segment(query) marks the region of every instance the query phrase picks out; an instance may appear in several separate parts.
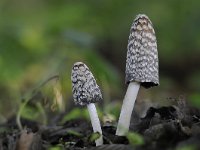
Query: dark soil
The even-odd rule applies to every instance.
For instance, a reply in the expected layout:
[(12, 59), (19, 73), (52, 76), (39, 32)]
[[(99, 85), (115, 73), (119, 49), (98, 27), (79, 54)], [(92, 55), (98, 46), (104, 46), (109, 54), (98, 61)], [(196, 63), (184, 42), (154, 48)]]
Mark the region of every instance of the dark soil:
[(131, 124), (130, 130), (138, 133), (142, 135), (144, 139), (144, 144), (139, 146), (135, 146), (128, 141), (126, 137), (120, 137), (115, 135), (116, 128), (113, 124), (102, 127), (103, 131), (104, 145), (102, 146), (95, 147), (95, 143), (89, 140), (92, 134), (92, 128), (90, 122), (82, 119), (71, 120), (60, 126), (44, 126), (37, 123), (29, 120), (21, 119), (23, 126), (27, 128), (22, 131), (20, 131), (17, 126), (15, 121), (15, 117), (11, 118), (7, 123), (0, 125), (0, 150), (27, 150), (28, 148), (32, 150), (41, 150), (46, 149), (53, 145), (58, 145), (68, 150), (80, 150), (84, 149), (89, 150), (176, 150), (183, 147), (188, 146), (192, 146), (193, 150), (200, 150), (200, 110), (187, 105), (183, 101), (175, 105), (164, 107), (156, 108), (150, 107), (147, 112), (145, 117), (138, 120)]

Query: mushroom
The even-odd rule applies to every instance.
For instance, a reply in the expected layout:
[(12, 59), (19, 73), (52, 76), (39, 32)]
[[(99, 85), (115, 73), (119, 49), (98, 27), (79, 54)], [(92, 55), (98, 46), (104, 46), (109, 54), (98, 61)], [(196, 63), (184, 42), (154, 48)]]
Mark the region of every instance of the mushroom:
[(159, 85), (158, 64), (158, 60), (157, 43), (154, 29), (153, 28), (152, 22), (150, 20), (147, 16), (143, 14), (138, 14), (140, 15), (137, 15), (131, 27), (130, 32), (127, 49), (126, 72), (125, 70), (126, 75), (125, 80), (126, 84), (128, 84), (128, 88), (126, 92), (126, 94), (124, 98), (120, 115), (116, 132), (116, 135), (123, 136), (127, 133), (129, 129), (132, 112), (134, 105), (140, 86), (143, 86), (144, 88), (148, 88)]
[(97, 131), (100, 135), (100, 137), (95, 141), (96, 145), (96, 146), (104, 144), (103, 143), (102, 132), (100, 123), (95, 105), (94, 103), (99, 101), (102, 100), (102, 95), (98, 85), (97, 84), (92, 73), (91, 73), (89, 69), (84, 63), (80, 62), (76, 62), (73, 67), (72, 70), (71, 76), (72, 86), (73, 97), (75, 104), (77, 104), (83, 106), (87, 105), (87, 109), (88, 109), (92, 125), (93, 129), (93, 130), (96, 134)]

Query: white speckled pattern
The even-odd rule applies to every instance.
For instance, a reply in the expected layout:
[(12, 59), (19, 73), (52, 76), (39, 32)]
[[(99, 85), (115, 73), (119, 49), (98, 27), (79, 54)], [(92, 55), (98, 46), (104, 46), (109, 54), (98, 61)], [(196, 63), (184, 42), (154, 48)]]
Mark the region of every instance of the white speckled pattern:
[(150, 20), (147, 16), (143, 14), (138, 14), (140, 15), (137, 15), (131, 27), (130, 32), (127, 49), (128, 49), (127, 53), (126, 68), (126, 78), (125, 76), (126, 83), (128, 83), (132, 81), (136, 81), (142, 83), (140, 84), (146, 88), (147, 88), (158, 85), (159, 84), (158, 65), (158, 60), (157, 43), (154, 29), (153, 28), (152, 22)]
[(91, 104), (89, 103), (94, 103), (98, 101), (102, 100), (102, 95), (98, 85), (97, 84), (92, 73), (91, 73), (89, 69), (84, 63), (80, 62), (76, 62), (73, 67), (71, 75), (72, 87), (73, 96), (75, 104), (84, 105)]

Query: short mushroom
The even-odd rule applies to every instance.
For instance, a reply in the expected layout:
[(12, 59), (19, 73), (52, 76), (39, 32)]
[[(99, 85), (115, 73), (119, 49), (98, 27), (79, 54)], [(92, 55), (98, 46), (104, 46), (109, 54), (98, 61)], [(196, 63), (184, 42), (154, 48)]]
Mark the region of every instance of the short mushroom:
[(125, 81), (128, 85), (128, 88), (126, 94), (124, 98), (120, 115), (117, 128), (116, 135), (123, 136), (127, 133), (129, 129), (132, 112), (134, 105), (141, 84), (144, 88), (148, 88), (159, 85), (158, 64), (158, 60), (157, 43), (154, 29), (153, 28), (152, 22), (150, 20), (147, 16), (143, 14), (138, 14), (140, 15), (137, 15), (132, 25), (130, 30), (130, 34), (128, 42), (127, 51), (126, 69), (125, 73), (126, 73)]
[(72, 86), (73, 97), (75, 104), (77, 104), (83, 106), (87, 105), (87, 109), (88, 109), (92, 125), (93, 129), (94, 132), (98, 132), (100, 135), (100, 137), (94, 142), (96, 142), (96, 146), (102, 145), (103, 143), (102, 132), (100, 123), (95, 105), (94, 103), (99, 101), (102, 100), (102, 95), (98, 85), (97, 85), (96, 81), (93, 76), (89, 69), (84, 63), (80, 62), (76, 62), (73, 67), (71, 76)]

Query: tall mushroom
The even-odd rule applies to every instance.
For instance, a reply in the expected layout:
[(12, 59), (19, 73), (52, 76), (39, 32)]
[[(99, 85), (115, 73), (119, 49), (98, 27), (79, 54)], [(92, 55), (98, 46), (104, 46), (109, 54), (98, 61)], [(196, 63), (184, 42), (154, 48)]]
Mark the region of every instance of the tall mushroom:
[(97, 85), (96, 81), (93, 76), (89, 69), (84, 63), (80, 62), (76, 62), (73, 67), (72, 70), (71, 76), (72, 86), (73, 97), (75, 104), (81, 105), (82, 106), (87, 105), (87, 109), (88, 109), (92, 125), (93, 129), (94, 132), (98, 132), (100, 135), (100, 137), (94, 142), (96, 142), (96, 146), (104, 144), (103, 143), (102, 132), (96, 108), (94, 103), (99, 101), (102, 100), (102, 95), (98, 85)]
[(143, 86), (144, 88), (148, 88), (159, 85), (158, 64), (158, 60), (157, 43), (154, 29), (153, 28), (152, 22), (150, 20), (147, 16), (143, 14), (138, 14), (140, 15), (137, 15), (131, 27), (130, 32), (127, 49), (126, 71), (125, 72), (126, 74), (125, 81), (128, 85), (128, 88), (126, 94), (124, 98), (122, 107), (119, 119), (117, 128), (116, 135), (122, 136), (126, 134), (126, 133), (129, 129), (131, 116), (134, 105), (140, 86)]

